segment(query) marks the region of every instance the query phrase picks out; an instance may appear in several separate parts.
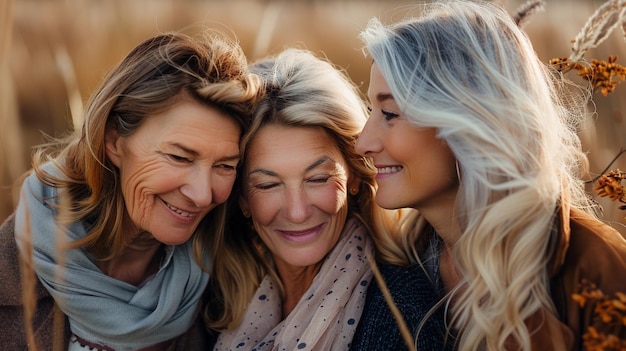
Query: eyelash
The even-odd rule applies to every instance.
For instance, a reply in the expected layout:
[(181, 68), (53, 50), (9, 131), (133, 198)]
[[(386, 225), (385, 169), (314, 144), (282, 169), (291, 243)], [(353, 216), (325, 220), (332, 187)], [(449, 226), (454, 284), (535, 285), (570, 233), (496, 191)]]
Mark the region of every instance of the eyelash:
[[(383, 110), (381, 110), (381, 112), (386, 120), (389, 121), (398, 117), (399, 115), (395, 113)], [(367, 110), (370, 115), (373, 111), (372, 107), (371, 106), (367, 106)]]
[[(256, 188), (262, 190), (268, 190), (278, 186), (279, 183), (261, 183), (263, 184), (259, 184), (255, 185)], [(332, 177), (328, 176), (324, 176), (324, 177), (311, 178), (306, 181), (309, 182), (316, 183), (320, 183), (322, 184), (328, 182), (328, 180)]]
[(228, 170), (236, 170), (236, 166), (234, 166), (227, 164), (220, 164), (218, 165), (217, 166), (217, 167), (222, 168)]
[(187, 163), (192, 161), (191, 160), (185, 157), (176, 155), (174, 154), (168, 154), (168, 157), (175, 161), (176, 162), (183, 162)]
[(326, 176), (322, 177), (312, 178), (308, 180), (309, 182), (320, 183), (326, 183), (330, 178), (330, 176)]
[(272, 184), (261, 184), (254, 186), (257, 188), (261, 190), (268, 190), (276, 186), (278, 184), (274, 183), (270, 183)]
[(385, 119), (385, 120), (389, 121), (393, 119), (398, 117), (398, 114), (391, 112), (383, 110), (381, 110), (382, 113)]

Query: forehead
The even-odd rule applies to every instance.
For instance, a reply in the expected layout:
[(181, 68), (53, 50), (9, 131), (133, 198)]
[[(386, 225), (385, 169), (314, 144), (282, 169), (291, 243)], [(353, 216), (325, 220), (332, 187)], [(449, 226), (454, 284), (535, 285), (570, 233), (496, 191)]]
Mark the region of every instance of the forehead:
[(325, 129), (321, 127), (286, 126), (282, 125), (270, 124), (261, 128), (250, 144), (247, 151), (247, 164), (251, 167), (281, 167), (286, 166), (294, 168), (297, 166), (307, 166), (319, 158), (325, 156), (330, 158), (337, 162), (345, 163), (343, 156), (335, 141)]
[(382, 102), (386, 100), (393, 99), (389, 87), (380, 70), (376, 63), (373, 63), (370, 69), (370, 81), (367, 94), (371, 102)]
[(237, 151), (241, 132), (240, 126), (236, 119), (213, 107), (194, 101), (181, 100), (166, 110), (145, 118), (135, 132), (128, 137), (131, 142), (164, 146), (169, 145), (176, 146), (193, 154), (202, 154), (216, 151), (215, 147), (230, 149), (235, 146)]

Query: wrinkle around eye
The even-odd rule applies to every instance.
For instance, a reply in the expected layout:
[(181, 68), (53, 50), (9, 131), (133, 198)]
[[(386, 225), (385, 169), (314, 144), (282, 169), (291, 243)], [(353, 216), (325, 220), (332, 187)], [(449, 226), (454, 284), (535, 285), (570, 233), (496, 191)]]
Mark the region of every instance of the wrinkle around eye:
[(188, 158), (186, 157), (173, 154), (165, 154), (169, 159), (175, 162), (180, 163), (191, 163), (192, 161)]

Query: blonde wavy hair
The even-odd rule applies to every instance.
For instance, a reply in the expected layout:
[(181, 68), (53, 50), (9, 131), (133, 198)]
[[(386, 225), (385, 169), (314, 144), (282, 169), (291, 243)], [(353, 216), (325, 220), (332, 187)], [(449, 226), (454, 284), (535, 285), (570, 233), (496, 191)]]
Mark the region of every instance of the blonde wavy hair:
[[(277, 124), (287, 126), (321, 128), (332, 136), (347, 162), (351, 176), (360, 180), (358, 193), (349, 195), (348, 204), (349, 210), (348, 217), (355, 217), (363, 223), (382, 251), (381, 255), (386, 255), (400, 263), (404, 258), (400, 248), (391, 238), (394, 214), (377, 206), (374, 201), (375, 185), (375, 170), (367, 160), (356, 153), (354, 147), (356, 139), (366, 122), (366, 108), (357, 89), (344, 72), (325, 59), (303, 49), (289, 48), (274, 57), (270, 57), (255, 63), (250, 70), (260, 75), (265, 84), (265, 94), (258, 106), (249, 132), (243, 137), (241, 149), (244, 153), (242, 166), (245, 171), (247, 157), (245, 150), (260, 129), (269, 124)], [(216, 237), (210, 251), (214, 260), (209, 291), (209, 299), (205, 312), (205, 317), (208, 327), (217, 331), (236, 327), (240, 322), (247, 306), (266, 273), (272, 275), (276, 282), (280, 282), (272, 263), (271, 254), (254, 231), (249, 219), (243, 217), (237, 202), (243, 179), (239, 178), (233, 191), (227, 230), (222, 237)]]
[[(478, 1), (450, 1), (433, 2), (424, 6), (420, 15), (391, 25), (384, 25), (377, 19), (372, 19), (360, 36), (387, 83), (396, 101), (412, 125), (437, 129), (437, 136), (446, 142), (458, 160), (460, 183), (454, 215), (463, 232), (452, 248), (452, 256), (461, 281), (440, 303), (449, 307), (450, 327), (459, 332), (457, 341), (459, 350), (503, 350), (512, 342), (523, 350), (531, 350), (530, 333), (524, 321), (540, 309), (554, 312), (548, 284), (547, 255), (553, 234), (558, 232), (561, 206), (575, 206), (591, 212), (590, 204), (581, 179), (588, 166), (576, 130), (584, 115), (583, 109), (570, 109), (560, 100), (558, 76), (539, 60), (529, 40), (505, 10), (497, 4)], [(418, 212), (404, 218), (405, 244), (416, 243), (426, 223)]]

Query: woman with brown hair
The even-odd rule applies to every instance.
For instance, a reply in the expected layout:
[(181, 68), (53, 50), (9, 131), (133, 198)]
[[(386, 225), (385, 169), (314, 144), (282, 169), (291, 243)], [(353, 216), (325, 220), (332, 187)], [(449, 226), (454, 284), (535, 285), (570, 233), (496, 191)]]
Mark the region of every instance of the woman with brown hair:
[[(28, 272), (33, 269), (41, 285), (24, 276), (23, 293), (36, 290), (37, 308), (26, 299), (26, 326), (36, 322), (26, 339), (31, 348), (50, 349), (52, 299), (68, 320), (71, 336), (65, 345), (69, 350), (159, 350), (180, 347), (175, 340), (193, 325), (199, 310), (199, 300), (208, 281), (209, 259), (204, 250), (207, 239), (218, 234), (224, 229), (225, 202), (231, 191), (239, 158), (239, 141), (248, 126), (249, 114), (258, 94), (258, 79), (249, 73), (245, 56), (237, 44), (215, 33), (200, 39), (175, 33), (158, 35), (141, 43), (108, 75), (93, 94), (87, 107), (83, 126), (61, 143), (59, 153), (48, 157), (42, 150), (33, 155), (33, 169), (25, 178), (15, 216), (15, 242), (4, 237), (2, 250), (11, 255), (15, 265), (15, 243)], [(22, 307), (2, 305), (2, 324), (17, 323)], [(25, 349), (25, 339), (11, 335), (8, 346), (3, 336), (3, 349)], [(14, 275), (11, 284), (3, 284), (3, 290), (16, 289)]]

